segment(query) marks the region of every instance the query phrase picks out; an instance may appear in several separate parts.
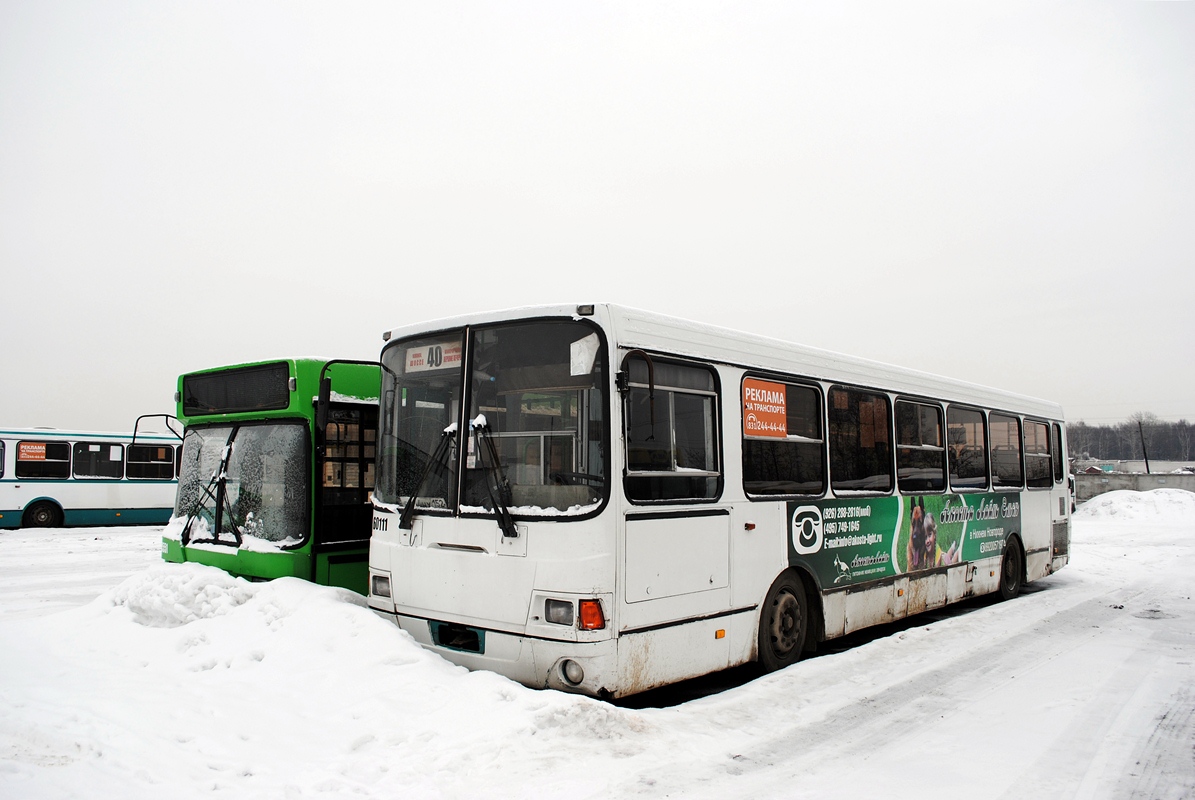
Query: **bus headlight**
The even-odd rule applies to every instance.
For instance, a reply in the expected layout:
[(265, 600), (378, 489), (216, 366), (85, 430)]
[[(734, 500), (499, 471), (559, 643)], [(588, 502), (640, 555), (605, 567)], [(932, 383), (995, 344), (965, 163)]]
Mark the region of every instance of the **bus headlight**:
[(376, 574), (371, 576), (371, 594), (380, 597), (391, 598), (390, 577)]
[(569, 683), (575, 685), (579, 685), (584, 679), (584, 671), (580, 664), (570, 659), (565, 659), (560, 665), (562, 677)]
[(572, 601), (548, 599), (545, 602), (545, 617), (548, 622), (563, 625), (572, 626), (574, 621), (574, 609)]

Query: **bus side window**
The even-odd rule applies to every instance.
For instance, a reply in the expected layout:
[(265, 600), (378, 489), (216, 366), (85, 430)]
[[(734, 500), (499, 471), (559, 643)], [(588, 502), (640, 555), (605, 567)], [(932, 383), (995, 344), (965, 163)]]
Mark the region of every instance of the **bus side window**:
[(1021, 460), (1021, 439), (1020, 420), (1010, 416), (992, 413), (989, 418), (991, 440), (992, 478), (994, 487), (1003, 488), (1022, 488), (1023, 478)]
[(893, 489), (892, 458), (889, 433), (891, 426), (891, 405), (886, 395), (836, 385), (828, 393), (829, 444), (831, 485), (835, 492), (889, 492)]
[(898, 483), (901, 492), (939, 492), (945, 489), (945, 451), (943, 439), (941, 408), (931, 405), (897, 400), (895, 407), (896, 412), (897, 464)]
[(948, 456), (951, 490), (984, 490), (988, 487), (987, 474), (987, 439), (983, 413), (977, 410), (952, 406), (947, 411), (947, 432)]
[(1049, 432), (1046, 424), (1026, 420), (1024, 433), (1025, 439), (1025, 451), (1026, 483), (1029, 488), (1049, 488), (1053, 483)]
[(122, 478), (124, 474), (124, 463), (123, 446), (117, 443), (105, 442), (98, 443), (90, 442), (79, 442), (74, 445), (73, 462), (73, 473), (76, 478)]
[(654, 401), (643, 362), (634, 360), (630, 365), (631, 383), (625, 403), (627, 473), (624, 483), (626, 494), (633, 501), (713, 499), (720, 495), (721, 479), (718, 440), (716, 380), (711, 370), (694, 366), (663, 363), (655, 363)]
[(138, 444), (128, 446), (126, 469), (126, 477), (135, 480), (169, 480), (174, 476), (176, 459), (174, 446), (168, 445), (146, 445)]
[(1061, 426), (1057, 423), (1053, 423), (1052, 428), (1052, 453), (1054, 480), (1057, 483), (1062, 482), (1066, 474), (1066, 462), (1065, 453), (1062, 444), (1062, 431)]
[(325, 430), (325, 449), (322, 480), (323, 488), (329, 490), (347, 490), (324, 492), (324, 504), (350, 504), (366, 502), (360, 491), (374, 489), (374, 469), (377, 430), (376, 413), (373, 409), (332, 409), (332, 418), (327, 424)]
[(18, 441), (15, 474), (17, 478), (48, 479), (68, 479), (70, 475), (70, 444), (66, 442), (26, 441)]
[(815, 387), (746, 378), (743, 384), (743, 482), (745, 492), (750, 496), (767, 496), (788, 495), (819, 496), (824, 493), (826, 484), (825, 444), (822, 432), (821, 395)]

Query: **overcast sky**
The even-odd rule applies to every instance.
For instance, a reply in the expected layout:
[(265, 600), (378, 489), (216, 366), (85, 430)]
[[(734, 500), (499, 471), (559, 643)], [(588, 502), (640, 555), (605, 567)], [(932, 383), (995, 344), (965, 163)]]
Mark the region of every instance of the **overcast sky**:
[(1059, 401), (1072, 421), (1118, 422), (1137, 410), (1195, 422), (1195, 2), (679, 3), (566, 2), (526, 3), (72, 2), (0, 0), (0, 425), (128, 430), (137, 414), (171, 412), (178, 373), (223, 364), (290, 356), (377, 357), (386, 328), (459, 313), (543, 302), (617, 302), (921, 369)]

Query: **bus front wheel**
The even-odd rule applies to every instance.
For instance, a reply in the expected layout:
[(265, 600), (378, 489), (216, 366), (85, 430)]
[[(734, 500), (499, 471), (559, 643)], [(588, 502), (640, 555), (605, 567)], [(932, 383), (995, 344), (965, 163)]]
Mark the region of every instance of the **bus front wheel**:
[(804, 586), (796, 572), (786, 571), (775, 581), (768, 593), (761, 611), (758, 638), (758, 662), (767, 671), (774, 671), (791, 665), (800, 659), (807, 633), (807, 607)]
[(62, 511), (53, 503), (46, 501), (38, 501), (27, 508), (23, 516), (23, 527), (57, 527), (61, 526), (63, 519)]
[(1023, 565), (1020, 547), (1016, 539), (1010, 539), (1006, 544), (1002, 561), (999, 590), (1002, 600), (1010, 600), (1019, 595), (1023, 584)]

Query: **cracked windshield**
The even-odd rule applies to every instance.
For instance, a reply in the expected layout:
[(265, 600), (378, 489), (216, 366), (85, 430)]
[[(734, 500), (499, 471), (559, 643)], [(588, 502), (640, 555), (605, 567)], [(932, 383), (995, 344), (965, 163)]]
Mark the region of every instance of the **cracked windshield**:
[(175, 516), (191, 516), (185, 533), (190, 541), (215, 541), (238, 545), (245, 536), (282, 545), (299, 544), (304, 538), (307, 501), (307, 465), (304, 427), (299, 424), (276, 424), (189, 428), (184, 440), (181, 474)]

